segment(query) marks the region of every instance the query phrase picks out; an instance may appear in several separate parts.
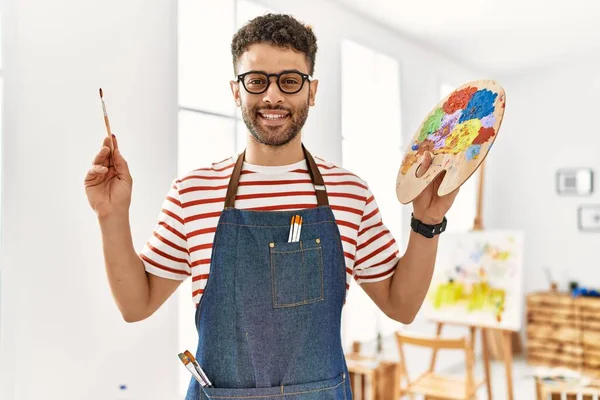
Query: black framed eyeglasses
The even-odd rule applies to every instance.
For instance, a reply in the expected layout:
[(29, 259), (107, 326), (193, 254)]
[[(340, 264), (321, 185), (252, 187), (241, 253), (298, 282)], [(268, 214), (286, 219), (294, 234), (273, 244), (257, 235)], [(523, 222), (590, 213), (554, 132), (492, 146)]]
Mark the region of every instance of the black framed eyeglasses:
[(305, 81), (310, 81), (310, 76), (299, 71), (295, 70), (286, 70), (279, 73), (268, 74), (262, 71), (249, 71), (242, 74), (238, 75), (238, 82), (241, 81), (246, 91), (252, 94), (260, 94), (265, 92), (269, 87), (271, 83), (271, 77), (275, 77), (277, 78), (276, 82), (281, 92), (288, 94), (294, 94), (302, 90)]

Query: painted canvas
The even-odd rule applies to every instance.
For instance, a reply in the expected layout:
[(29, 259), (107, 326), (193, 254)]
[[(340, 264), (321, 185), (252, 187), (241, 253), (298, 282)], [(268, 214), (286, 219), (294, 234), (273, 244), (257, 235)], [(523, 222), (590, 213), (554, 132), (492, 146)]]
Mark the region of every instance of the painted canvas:
[(516, 331), (520, 330), (522, 323), (522, 297), (523, 233), (514, 231), (480, 231), (458, 234), (445, 234), (440, 237), (438, 254), (434, 274), (422, 311), (425, 318), (439, 322), (463, 324), (504, 329)]

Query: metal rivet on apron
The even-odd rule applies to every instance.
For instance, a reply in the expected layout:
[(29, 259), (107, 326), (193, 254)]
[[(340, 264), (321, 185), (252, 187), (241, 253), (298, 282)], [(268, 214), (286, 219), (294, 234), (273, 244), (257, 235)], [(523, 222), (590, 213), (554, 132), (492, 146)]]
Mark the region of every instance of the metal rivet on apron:
[(320, 239), (318, 237), (316, 240), (316, 243), (320, 243)]
[(275, 245), (275, 244), (271, 242), (269, 245), (272, 249)]

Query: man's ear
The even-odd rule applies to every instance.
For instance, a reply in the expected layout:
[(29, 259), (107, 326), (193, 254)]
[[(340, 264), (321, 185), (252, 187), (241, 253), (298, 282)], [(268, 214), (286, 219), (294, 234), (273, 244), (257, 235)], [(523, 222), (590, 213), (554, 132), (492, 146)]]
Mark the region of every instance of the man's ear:
[(310, 106), (314, 106), (315, 104), (315, 99), (317, 91), (319, 81), (317, 80), (313, 80), (310, 82), (309, 91), (309, 104)]
[(241, 102), (240, 93), (238, 82), (234, 81), (230, 81), (230, 85), (235, 103), (239, 107), (241, 106)]

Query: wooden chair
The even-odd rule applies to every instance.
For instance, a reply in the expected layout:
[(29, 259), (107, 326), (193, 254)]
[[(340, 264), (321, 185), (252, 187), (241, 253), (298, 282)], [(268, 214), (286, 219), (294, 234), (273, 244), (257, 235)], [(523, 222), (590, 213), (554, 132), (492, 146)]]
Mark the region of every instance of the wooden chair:
[[(401, 378), (406, 379), (406, 385), (398, 385), (397, 399), (408, 395), (413, 400), (415, 395), (422, 395), (427, 399), (470, 400), (476, 399), (476, 391), (485, 381), (476, 383), (474, 379), (474, 360), (473, 347), (471, 341), (465, 337), (455, 339), (431, 338), (418, 337), (404, 333), (396, 332), (396, 336), (400, 358), (400, 368), (405, 372)], [(463, 350), (465, 354), (466, 370), (464, 378), (434, 373), (432, 366), (424, 373), (414, 380), (410, 379), (406, 365), (403, 348), (404, 344), (430, 348), (436, 351), (443, 349)]]

